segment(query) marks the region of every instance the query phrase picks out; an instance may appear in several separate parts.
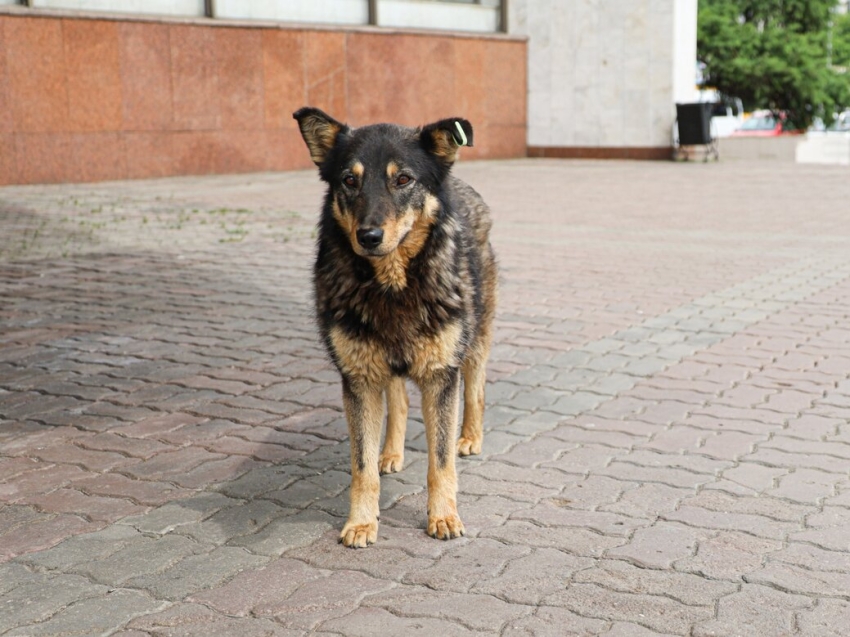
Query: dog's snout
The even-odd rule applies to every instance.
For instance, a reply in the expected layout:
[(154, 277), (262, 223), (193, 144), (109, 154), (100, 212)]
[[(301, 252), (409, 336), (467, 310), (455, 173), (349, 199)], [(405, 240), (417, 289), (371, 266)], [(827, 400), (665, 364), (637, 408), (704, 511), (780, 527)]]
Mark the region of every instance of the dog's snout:
[(370, 250), (377, 248), (383, 240), (384, 232), (381, 228), (368, 227), (358, 229), (356, 233), (358, 243), (365, 249)]

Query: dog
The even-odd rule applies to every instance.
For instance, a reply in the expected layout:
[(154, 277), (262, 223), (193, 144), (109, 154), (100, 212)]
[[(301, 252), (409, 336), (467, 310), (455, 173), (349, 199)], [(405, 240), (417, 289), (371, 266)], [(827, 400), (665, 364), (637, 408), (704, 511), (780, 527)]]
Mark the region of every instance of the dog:
[[(489, 241), (490, 211), (478, 192), (449, 173), (461, 145), (472, 145), (473, 129), (467, 119), (445, 119), (416, 129), (386, 123), (351, 128), (316, 108), (304, 107), (293, 114), (311, 156), (327, 189), (318, 228), (317, 249), (313, 275), (317, 321), (323, 342), (340, 375), (351, 448), (350, 512), (339, 539), (344, 546), (360, 548), (376, 542), (378, 532), (380, 475), (402, 470), (409, 401), (404, 380), (410, 378), (420, 387), (428, 450), (428, 535), (446, 540), (466, 533), (457, 510), (456, 455), (480, 454), (482, 448), (485, 374), (497, 297), (497, 263)], [(457, 433), (461, 378), (464, 386), (464, 410), (460, 438)], [(380, 453), (384, 395), (387, 403), (387, 431)]]

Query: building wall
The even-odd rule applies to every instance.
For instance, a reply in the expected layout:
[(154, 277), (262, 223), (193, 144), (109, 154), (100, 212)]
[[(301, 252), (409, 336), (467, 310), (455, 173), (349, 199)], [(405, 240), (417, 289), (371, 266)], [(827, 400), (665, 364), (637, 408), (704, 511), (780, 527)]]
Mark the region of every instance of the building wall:
[(0, 184), (77, 182), (184, 175), (296, 169), (312, 166), (291, 113), (302, 105), (314, 105), (355, 126), (386, 120), (413, 126), (453, 115), (468, 117), (475, 128), (475, 147), (464, 151), (464, 158), (524, 157), (526, 149), (526, 40), (507, 36), (392, 31), (366, 28), (330, 28), (210, 21), (39, 15), (16, 8), (1, 8), (0, 21)]
[(697, 0), (510, 0), (510, 33), (529, 37), (529, 119), (528, 142), (530, 156), (669, 158), (676, 96), (687, 94), (689, 76), (692, 89), (695, 78), (696, 13)]

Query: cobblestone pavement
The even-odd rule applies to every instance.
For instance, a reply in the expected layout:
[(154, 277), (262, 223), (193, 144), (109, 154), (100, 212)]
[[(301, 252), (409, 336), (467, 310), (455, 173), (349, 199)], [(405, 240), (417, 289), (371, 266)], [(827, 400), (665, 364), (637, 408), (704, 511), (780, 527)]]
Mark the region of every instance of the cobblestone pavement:
[(484, 454), (460, 461), (460, 508), (469, 536), (447, 543), (425, 536), (425, 444), (415, 391), (404, 472), (382, 478), (382, 523), (375, 547), (351, 551), (336, 543), (347, 509), (348, 453), (339, 384), (317, 341), (311, 318), (309, 270), (321, 188), (313, 172), (0, 189), (0, 635), (67, 635), (494, 635), (717, 636), (846, 635), (850, 620), (850, 185), (846, 169), (759, 163), (686, 164), (525, 160), (460, 164), (456, 171), (484, 194), (495, 211), (494, 242), (502, 264), (502, 295), (489, 376)]

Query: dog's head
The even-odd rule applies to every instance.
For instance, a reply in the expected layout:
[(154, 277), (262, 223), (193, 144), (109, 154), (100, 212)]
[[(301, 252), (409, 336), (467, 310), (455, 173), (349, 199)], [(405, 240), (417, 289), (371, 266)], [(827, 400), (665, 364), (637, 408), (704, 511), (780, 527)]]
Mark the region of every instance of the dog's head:
[(439, 208), (438, 192), (457, 156), (459, 145), (472, 145), (472, 127), (467, 120), (458, 118), (442, 120), (417, 129), (388, 124), (379, 124), (353, 129), (337, 121), (320, 110), (307, 107), (294, 113), (312, 159), (318, 165), (321, 178), (330, 185), (330, 200), (334, 217), (347, 236), (355, 253), (367, 257), (382, 257), (390, 254), (401, 246), (421, 245), (427, 235)]

